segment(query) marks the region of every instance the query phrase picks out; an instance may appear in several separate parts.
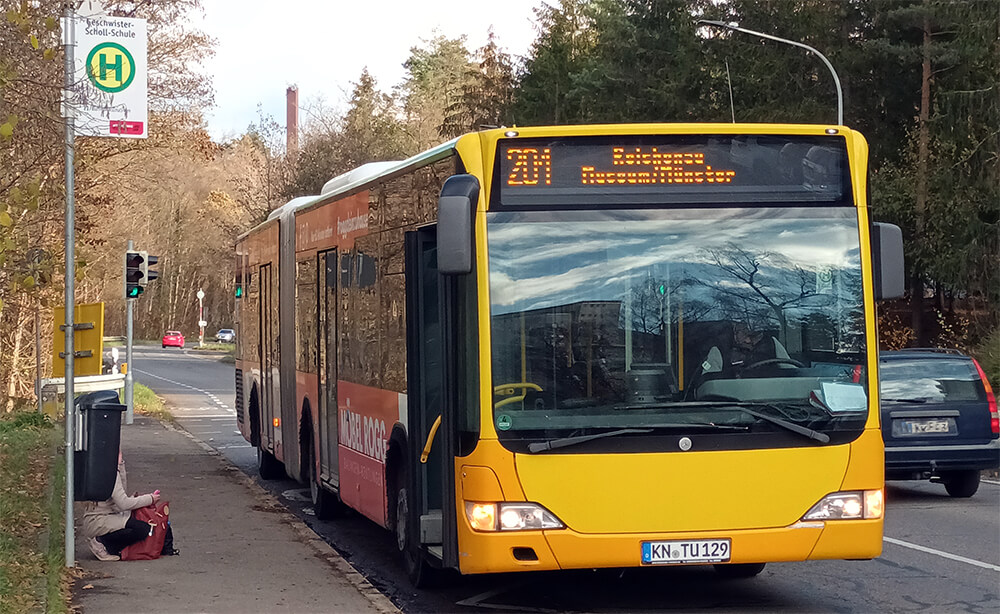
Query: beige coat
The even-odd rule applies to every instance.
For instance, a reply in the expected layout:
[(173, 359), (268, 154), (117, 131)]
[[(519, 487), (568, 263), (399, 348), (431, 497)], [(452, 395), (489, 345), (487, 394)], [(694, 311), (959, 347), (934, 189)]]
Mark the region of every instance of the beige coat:
[(84, 535), (89, 538), (104, 535), (124, 528), (132, 510), (154, 504), (152, 494), (147, 494), (134, 497), (128, 495), (126, 489), (126, 474), (124, 462), (120, 462), (117, 471), (116, 482), (110, 499), (100, 502), (84, 502), (84, 510), (82, 528)]

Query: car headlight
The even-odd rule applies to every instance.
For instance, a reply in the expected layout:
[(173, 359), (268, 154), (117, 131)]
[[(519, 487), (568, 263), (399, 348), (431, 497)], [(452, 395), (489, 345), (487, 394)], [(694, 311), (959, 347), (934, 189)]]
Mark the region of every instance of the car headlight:
[(486, 532), (555, 529), (565, 528), (564, 524), (553, 514), (543, 507), (535, 503), (485, 502), (467, 502), (466, 507), (467, 518), (473, 530)]
[(809, 520), (881, 519), (883, 513), (883, 491), (880, 489), (861, 491), (832, 493), (826, 496), (813, 506), (802, 519)]

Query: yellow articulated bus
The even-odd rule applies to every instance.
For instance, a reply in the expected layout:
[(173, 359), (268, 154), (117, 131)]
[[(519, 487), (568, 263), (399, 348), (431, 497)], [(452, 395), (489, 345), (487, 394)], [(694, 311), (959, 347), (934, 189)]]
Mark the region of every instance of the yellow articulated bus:
[(262, 477), (290, 476), (309, 484), (316, 515), (324, 519), (346, 505), (392, 531), (411, 579), (419, 585), (441, 567), (467, 574), (554, 569), (711, 564), (724, 576), (752, 576), (768, 562), (873, 558), (881, 552), (883, 525), (883, 451), (878, 408), (876, 301), (902, 292), (902, 244), (898, 227), (871, 222), (867, 204), (867, 142), (844, 126), (744, 124), (636, 124), (498, 129), (468, 134), (405, 161), (370, 164), (330, 180), (320, 195), (291, 201), (238, 241), (238, 425), (256, 449)]

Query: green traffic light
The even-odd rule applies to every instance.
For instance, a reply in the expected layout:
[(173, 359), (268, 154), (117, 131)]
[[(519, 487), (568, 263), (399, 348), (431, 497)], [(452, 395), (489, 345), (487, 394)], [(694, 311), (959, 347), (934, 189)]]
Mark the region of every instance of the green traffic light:
[(666, 290), (666, 286), (661, 284), (658, 289), (660, 294), (663, 295), (665, 294)]
[(141, 292), (141, 288), (137, 287), (132, 287), (128, 289), (128, 298), (135, 298), (139, 296)]
[(243, 290), (241, 286), (238, 286), (235, 291), (235, 294), (236, 298), (241, 298), (243, 294)]

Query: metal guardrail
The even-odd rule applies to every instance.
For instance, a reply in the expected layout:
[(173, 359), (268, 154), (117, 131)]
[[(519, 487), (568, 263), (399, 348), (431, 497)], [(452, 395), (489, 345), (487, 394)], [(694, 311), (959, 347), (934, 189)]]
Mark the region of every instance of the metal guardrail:
[[(73, 384), (74, 393), (89, 392), (103, 390), (112, 390), (124, 388), (125, 374), (107, 374), (105, 375), (74, 377)], [(41, 391), (43, 395), (47, 390), (58, 394), (65, 392), (65, 378), (46, 378), (41, 380)]]

